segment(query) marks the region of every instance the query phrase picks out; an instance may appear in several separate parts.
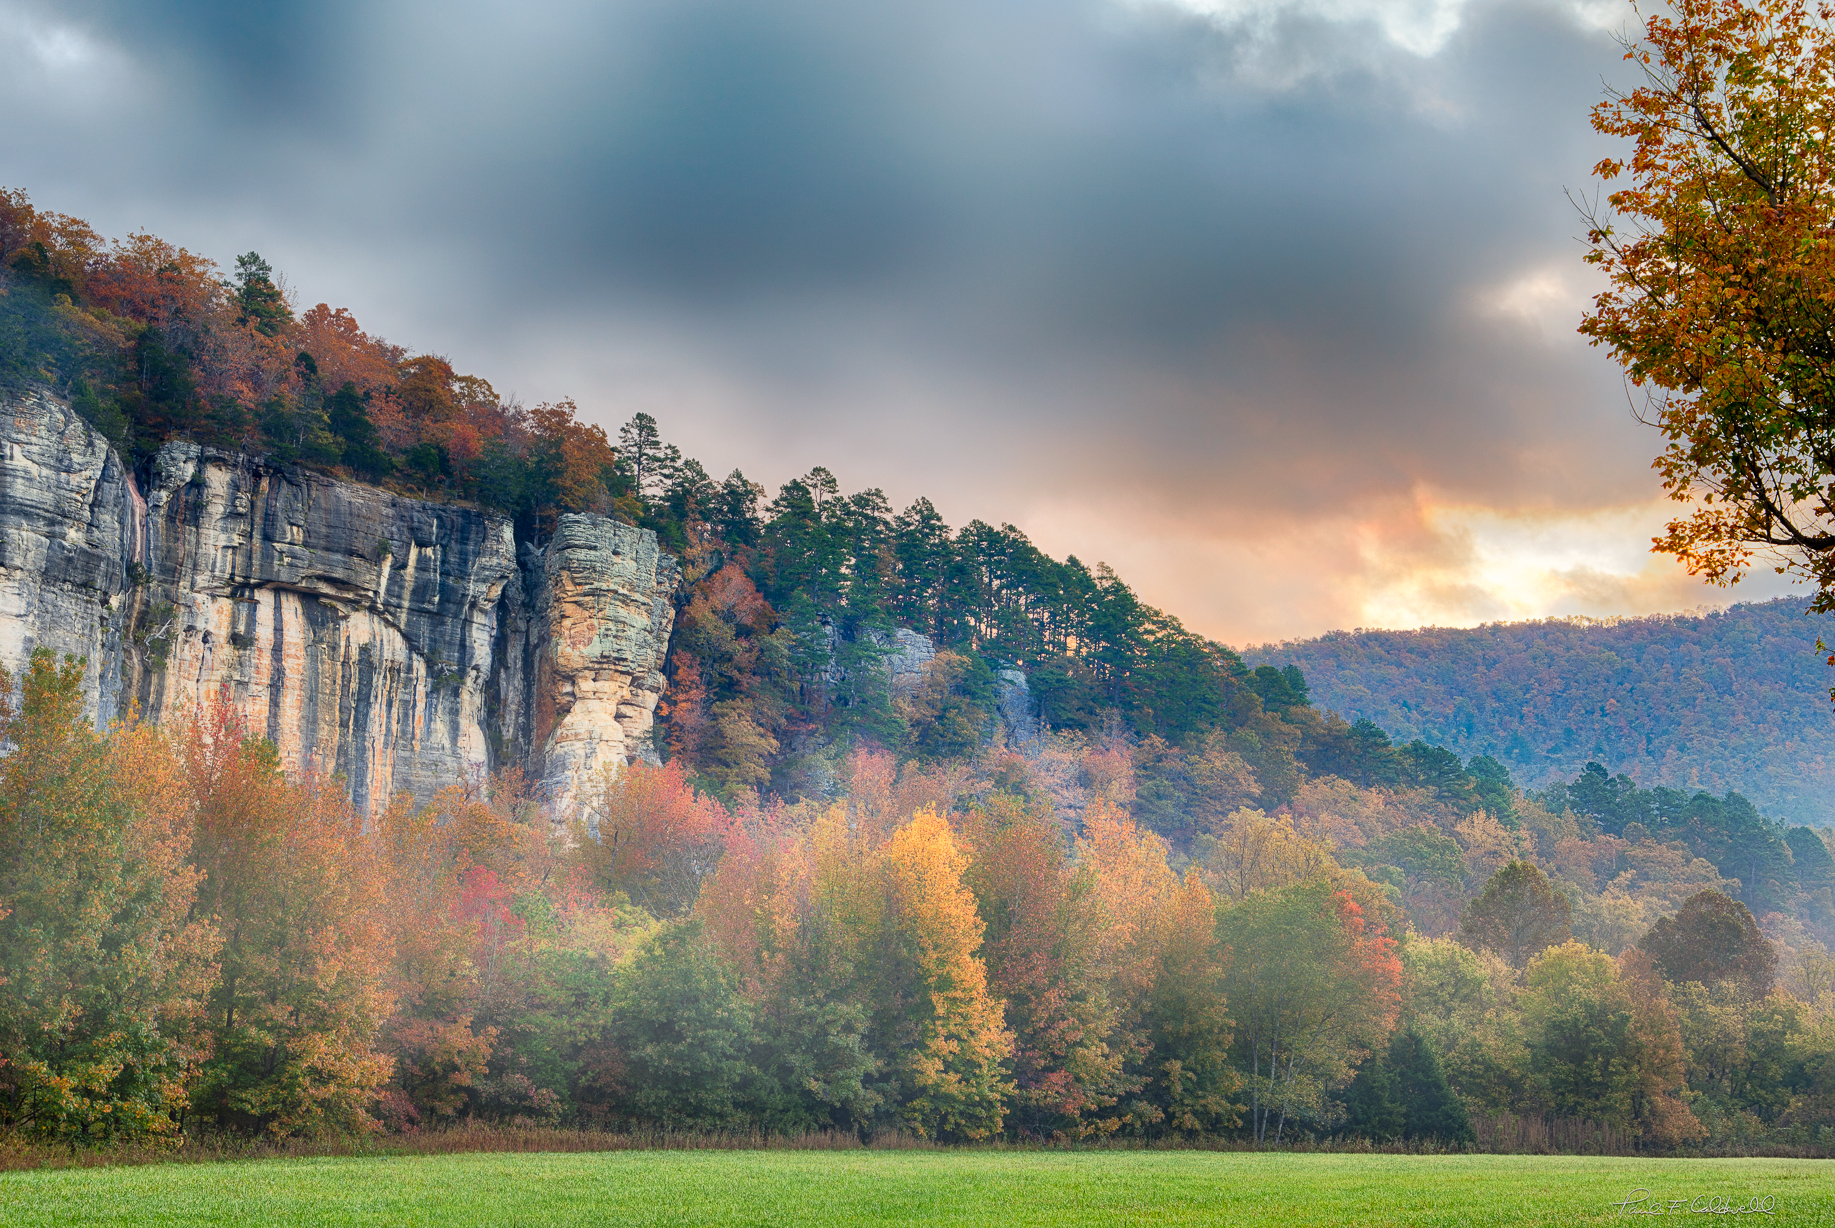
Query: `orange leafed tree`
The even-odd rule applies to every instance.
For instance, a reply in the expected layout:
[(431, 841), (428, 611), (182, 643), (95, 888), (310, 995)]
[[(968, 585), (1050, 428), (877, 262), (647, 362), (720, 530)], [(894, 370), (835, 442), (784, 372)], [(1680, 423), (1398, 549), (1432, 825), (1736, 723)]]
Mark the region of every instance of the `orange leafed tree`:
[(943, 817), (926, 810), (892, 835), (879, 857), (887, 900), (882, 941), (908, 965), (913, 980), (904, 1003), (910, 1042), (895, 1058), (909, 1082), (911, 1092), (899, 1111), (904, 1123), (921, 1137), (985, 1138), (1002, 1128), (1005, 1098), (1013, 1088), (1002, 1067), (1011, 1050), (1011, 1036), (1003, 1026), (1001, 1003), (987, 992), (986, 969), (978, 954), (984, 927), (963, 877), (969, 863)]
[(0, 1129), (16, 1134), (91, 1143), (175, 1136), (182, 1121), (201, 1052), (200, 1009), (218, 942), (211, 920), (191, 915), (199, 876), (189, 865), (192, 812), (182, 770), (162, 732), (146, 726), (120, 728), (100, 737), (84, 717), (80, 662), (35, 652), (14, 703), (11, 680), (0, 670), (0, 734), (9, 750), (0, 763)]
[(589, 805), (589, 815), (576, 834), (579, 857), (594, 882), (607, 889), (625, 891), (632, 900), (661, 915), (678, 916), (693, 905), (702, 880), (712, 871), (731, 818), (719, 803), (693, 789), (679, 760), (657, 768), (641, 762), (605, 772)]
[(1590, 260), (1611, 278), (1580, 331), (1611, 350), (1634, 384), (1648, 389), (1651, 419), (1668, 442), (1655, 464), (1671, 497), (1687, 505), (1655, 545), (1716, 583), (1734, 583), (1760, 553), (1817, 584), (1816, 609), (1835, 609), (1835, 370), (1827, 361), (1831, 302), (1835, 302), (1835, 148), (1831, 145), (1829, 97), (1835, 89), (1835, 10), (1797, 0), (1679, 0), (1642, 18), (1642, 37), (1628, 42), (1626, 58), (1644, 78), (1634, 90), (1611, 93), (1592, 113), (1597, 130), (1633, 142), (1630, 152), (1600, 161), (1595, 173), (1610, 187), (1605, 209), (1591, 207)]
[(213, 1044), (193, 1106), (219, 1125), (282, 1134), (369, 1128), (371, 1106), (392, 1065), (377, 1045), (378, 1029), (393, 1006), (386, 991), (387, 935), (382, 916), (381, 879), (354, 814), (335, 781), (284, 779), (272, 743), (246, 737), (220, 701), (193, 729), (185, 750), (197, 815), (192, 860), (203, 876), (195, 904), (200, 916), (212, 919), (223, 937), (219, 974), (209, 996), (208, 1032)]
[(529, 412), (530, 425), (546, 455), (549, 478), (557, 502), (564, 511), (592, 511), (605, 495), (605, 482), (615, 463), (615, 452), (602, 427), (579, 422), (577, 418), (578, 408), (570, 399), (552, 404), (542, 404)]
[(1139, 1047), (1136, 1035), (1122, 1024), (1134, 1005), (1115, 985), (1114, 968), (1104, 958), (1110, 922), (1095, 868), (1072, 863), (1060, 826), (1044, 806), (1020, 804), (1011, 794), (997, 794), (964, 823), (975, 854), (967, 875), (987, 927), (985, 951), (990, 991), (1004, 1001), (1008, 1026), (1013, 1030), (1014, 1126), (1027, 1135), (1076, 1137), (1114, 1132), (1124, 1123), (1118, 1102), (1142, 1083), (1127, 1067)]

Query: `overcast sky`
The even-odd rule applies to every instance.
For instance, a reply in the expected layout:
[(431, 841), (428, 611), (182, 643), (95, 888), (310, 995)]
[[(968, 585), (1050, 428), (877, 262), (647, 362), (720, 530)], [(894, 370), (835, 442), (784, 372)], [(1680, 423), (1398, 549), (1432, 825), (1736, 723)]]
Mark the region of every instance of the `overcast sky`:
[[(878, 486), (898, 505), (928, 494), (950, 521), (1013, 522), (1051, 553), (1109, 562), (1149, 600), (1233, 645), (1348, 628), (1682, 609), (1725, 598), (1646, 551), (1666, 512), (1649, 464), (1659, 438), (1635, 422), (1617, 368), (1573, 334), (1593, 284), (1565, 188), (1583, 192), (1605, 146), (1586, 121), (1605, 80), (1627, 79), (1615, 42), (1630, 6), (1550, 0), (625, 0), (599, 4), (0, 2), (0, 182), (117, 235), (141, 227), (223, 262), (256, 248), (283, 272), (301, 304), (347, 305), (370, 332), (447, 358), (529, 403), (568, 396), (610, 430), (640, 409), (717, 475), (736, 467), (771, 486), (822, 463), (850, 490)], [(1740, 598), (1782, 592), (1775, 581), (1740, 586)]]

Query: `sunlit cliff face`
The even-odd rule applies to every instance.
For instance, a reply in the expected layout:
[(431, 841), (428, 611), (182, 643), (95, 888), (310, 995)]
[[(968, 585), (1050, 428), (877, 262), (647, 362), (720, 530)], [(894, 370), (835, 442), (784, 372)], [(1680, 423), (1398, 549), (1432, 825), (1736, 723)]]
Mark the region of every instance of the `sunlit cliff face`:
[(301, 302), (348, 306), (366, 328), (536, 401), (574, 396), (586, 416), (613, 427), (641, 409), (717, 475), (736, 467), (770, 486), (824, 464), (851, 490), (881, 486), (896, 507), (927, 494), (951, 523), (1012, 521), (1054, 554), (1108, 562), (1149, 600), (1229, 643), (1348, 628), (1653, 611), (1773, 589), (1708, 590), (1645, 550), (1668, 513), (1648, 463), (1661, 441), (1637, 420), (1616, 367), (1573, 332), (1593, 293), (1575, 205), (1606, 146), (1586, 122), (1602, 84), (1629, 71), (1610, 35), (1631, 11), (1607, 0), (910, 0), (864, 7), (839, 0), (657, 0), (434, 10), (403, 0), (220, 20), (207, 4), (0, 0), (0, 102), (17, 138), (0, 144), (0, 181), (116, 235), (142, 227), (226, 261), (253, 247), (285, 273)]

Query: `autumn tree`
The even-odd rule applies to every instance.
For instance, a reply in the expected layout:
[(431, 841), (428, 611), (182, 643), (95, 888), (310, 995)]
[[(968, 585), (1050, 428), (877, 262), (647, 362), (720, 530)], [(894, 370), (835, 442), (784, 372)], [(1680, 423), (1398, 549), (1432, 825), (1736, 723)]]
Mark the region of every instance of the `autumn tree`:
[(575, 839), (580, 858), (594, 881), (606, 889), (625, 891), (633, 900), (660, 916), (679, 916), (692, 906), (703, 878), (712, 870), (729, 817), (719, 803), (693, 789), (679, 760), (658, 768), (640, 762), (603, 771)]
[(220, 704), (190, 734), (185, 754), (197, 814), (191, 861), (202, 874), (194, 915), (213, 921), (223, 937), (218, 972), (208, 994), (206, 1028), (212, 1047), (193, 1101), (195, 1110), (218, 1126), (280, 1135), (369, 1128), (371, 1106), (392, 1065), (378, 1047), (378, 1032), (392, 1005), (386, 990), (379, 874), (362, 837), (361, 822), (333, 781), (287, 781), (279, 771), (277, 751), (264, 739), (248, 738)]
[(1815, 610), (1835, 609), (1835, 508), (1829, 493), (1835, 469), (1829, 411), (1834, 375), (1827, 362), (1828, 304), (1835, 299), (1835, 202), (1826, 103), (1835, 79), (1835, 31), (1827, 11), (1798, 0), (1680, 0), (1649, 14), (1625, 53), (1644, 81), (1629, 92), (1612, 91), (1592, 112), (1597, 131), (1635, 142), (1629, 154), (1603, 159), (1594, 172), (1611, 188), (1604, 210), (1591, 209), (1590, 260), (1610, 277), (1580, 331), (1613, 353), (1633, 384), (1648, 389), (1649, 419), (1668, 441), (1656, 465), (1670, 497), (1687, 506), (1655, 544), (1713, 582), (1733, 584), (1761, 553), (1816, 584)]
[(1642, 952), (1632, 951), (1620, 963), (1575, 941), (1547, 948), (1532, 959), (1525, 973), (1522, 1008), (1535, 1089), (1550, 1112), (1586, 1118), (1639, 1133), (1665, 1145), (1700, 1137), (1704, 1132), (1680, 1097), (1685, 1081), (1683, 1051), (1676, 1018)]
[(1777, 955), (1745, 905), (1716, 890), (1707, 890), (1690, 897), (1675, 915), (1661, 918), (1638, 942), (1638, 948), (1648, 953), (1665, 977), (1673, 981), (1693, 981), (1711, 985), (1722, 980), (1736, 982), (1750, 997), (1763, 998), (1770, 992), (1776, 976)]
[(1014, 1035), (1012, 1065), (1014, 1087), (1011, 1125), (1025, 1135), (1077, 1137), (1112, 1132), (1123, 1123), (1116, 1103), (1143, 1082), (1126, 1068), (1138, 1042), (1122, 1025), (1129, 1006), (1104, 956), (1108, 924), (1094, 864), (1073, 865), (1060, 826), (1048, 807), (1003, 793), (992, 796), (964, 826), (974, 854), (966, 875), (987, 932), (983, 949), (990, 992), (1005, 1002), (1006, 1023)]
[(164, 738), (152, 727), (120, 728), (100, 737), (83, 716), (82, 662), (35, 651), (14, 700), (11, 678), (0, 670), (0, 738), (10, 749), (0, 764), (0, 1128), (74, 1143), (175, 1136), (183, 1117), (202, 1050), (197, 1007), (218, 942), (210, 919), (189, 916), (198, 876), (187, 864), (192, 810), (176, 760)]
[(563, 511), (589, 511), (607, 494), (607, 487), (615, 472), (616, 455), (602, 427), (578, 421), (578, 407), (570, 399), (538, 406), (527, 415), (536, 439), (535, 458), (540, 477), (551, 500)]
[(1549, 881), (1539, 868), (1526, 861), (1511, 861), (1494, 874), (1478, 897), (1466, 909), (1460, 922), (1459, 939), (1471, 946), (1496, 951), (1517, 968), (1524, 967), (1537, 952), (1569, 940), (1571, 904)]
[(902, 968), (887, 1022), (892, 1024), (885, 1051), (897, 1067), (908, 1090), (898, 1112), (905, 1125), (923, 1137), (985, 1138), (1001, 1129), (1006, 1098), (1013, 1088), (1002, 1066), (1011, 1052), (1012, 1038), (1003, 1026), (1001, 1004), (987, 993), (986, 967), (976, 953), (985, 931), (972, 895), (962, 881), (969, 858), (960, 850), (946, 820), (927, 810), (893, 834), (877, 858), (886, 906), (877, 947)]

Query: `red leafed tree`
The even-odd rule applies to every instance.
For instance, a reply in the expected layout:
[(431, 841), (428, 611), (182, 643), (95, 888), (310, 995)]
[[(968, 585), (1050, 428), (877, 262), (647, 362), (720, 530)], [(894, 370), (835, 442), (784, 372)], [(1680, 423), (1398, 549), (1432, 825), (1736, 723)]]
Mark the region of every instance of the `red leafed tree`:
[(1125, 1069), (1140, 1047), (1136, 1036), (1119, 1026), (1125, 1005), (1102, 961), (1104, 921), (1100, 894), (1070, 860), (1060, 825), (1046, 809), (1016, 803), (1009, 794), (997, 794), (964, 827), (975, 853), (967, 877), (987, 929), (983, 950), (990, 993), (1005, 1002), (1007, 1024), (1013, 1032), (1014, 1126), (1031, 1135), (1080, 1137), (1111, 1132), (1123, 1124), (1117, 1101), (1140, 1088), (1142, 1080)]
[(721, 804), (692, 788), (678, 760), (659, 768), (639, 762), (605, 775), (595, 797), (589, 802), (589, 816), (576, 834), (580, 859), (598, 886), (625, 892), (631, 899), (658, 914), (680, 916), (693, 904), (702, 881), (713, 869), (731, 818)]

